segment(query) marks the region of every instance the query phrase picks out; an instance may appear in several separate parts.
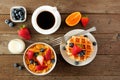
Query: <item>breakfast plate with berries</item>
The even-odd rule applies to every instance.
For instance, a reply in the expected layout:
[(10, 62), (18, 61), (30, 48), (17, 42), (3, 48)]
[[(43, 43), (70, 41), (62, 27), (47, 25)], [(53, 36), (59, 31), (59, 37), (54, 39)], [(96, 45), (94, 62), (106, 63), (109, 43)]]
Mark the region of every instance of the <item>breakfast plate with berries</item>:
[(65, 34), (64, 36), (68, 36), (69, 37), (65, 38), (66, 43), (64, 43), (60, 44), (60, 50), (61, 54), (65, 61), (74, 66), (83, 66), (88, 64), (93, 61), (97, 53), (98, 48), (97, 46), (97, 42), (93, 35), (90, 33), (86, 33), (78, 36), (78, 34), (77, 36), (75, 35), (81, 32), (85, 30), (79, 29), (74, 29), (76, 30), (72, 30)]

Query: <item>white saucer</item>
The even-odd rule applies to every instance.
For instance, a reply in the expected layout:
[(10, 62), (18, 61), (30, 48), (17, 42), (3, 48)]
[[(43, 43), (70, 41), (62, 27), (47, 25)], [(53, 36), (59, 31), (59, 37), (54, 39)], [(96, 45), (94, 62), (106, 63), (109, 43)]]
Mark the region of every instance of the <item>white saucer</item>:
[[(92, 54), (91, 54), (89, 58), (87, 58), (87, 60), (80, 62), (78, 62), (80, 63), (76, 65), (75, 62), (76, 61), (70, 58), (69, 57), (66, 52), (67, 51), (63, 50), (63, 47), (67, 44), (61, 44), (60, 46), (60, 50), (61, 54), (65, 61), (74, 66), (83, 66), (88, 64), (93, 61), (97, 53), (98, 48), (96, 43), (96, 46), (93, 46), (94, 50)], [(76, 30), (72, 30), (65, 34), (64, 36), (71, 36), (75, 35), (80, 32), (85, 30), (79, 29), (74, 29)], [(97, 43), (96, 39), (94, 37), (91, 33), (87, 33), (83, 35), (87, 35), (89, 39), (93, 42), (96, 42)], [(70, 39), (68, 38), (70, 37), (66, 38), (66, 40)]]

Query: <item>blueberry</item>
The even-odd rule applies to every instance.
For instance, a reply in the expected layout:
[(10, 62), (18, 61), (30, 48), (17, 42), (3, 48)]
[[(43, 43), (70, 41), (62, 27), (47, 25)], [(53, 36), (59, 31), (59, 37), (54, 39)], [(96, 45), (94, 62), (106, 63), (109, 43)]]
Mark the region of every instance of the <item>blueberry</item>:
[(16, 63), (15, 62), (14, 67), (18, 67), (19, 65), (20, 64)]
[(20, 17), (24, 18), (24, 14), (21, 14)]
[(38, 62), (36, 61), (33, 63), (36, 65), (38, 65)]
[(17, 20), (16, 17), (12, 17), (13, 20)]
[(16, 18), (14, 19), (19, 20), (19, 17), (17, 16), (14, 17)]
[(93, 44), (95, 47), (97, 43), (95, 42), (93, 42)]
[(14, 27), (14, 23), (12, 22), (10, 22), (9, 25), (10, 27)]
[(35, 55), (34, 56), (36, 57), (40, 54), (37, 52), (33, 54)]
[(15, 20), (16, 20), (16, 17), (14, 13), (12, 13), (12, 19)]
[(24, 20), (24, 16), (20, 15), (20, 20)]
[(23, 10), (25, 9), (21, 8), (18, 10), (25, 11)]
[(30, 64), (33, 64), (34, 62), (34, 60), (32, 58), (30, 61)]
[(9, 24), (11, 21), (7, 19), (5, 21), (6, 24)]
[(44, 52), (45, 50), (46, 49), (42, 48), (41, 47), (40, 52)]
[(74, 45), (74, 43), (69, 43), (69, 47), (73, 47)]
[(18, 69), (21, 70), (23, 69), (23, 66), (19, 66)]
[(20, 15), (17, 16), (20, 21), (21, 16), (20, 18)]
[(16, 13), (15, 16), (18, 17), (19, 15), (20, 14)]
[(20, 20), (24, 20), (24, 19), (20, 17)]
[(13, 13), (17, 13), (17, 9), (13, 9), (12, 13), (13, 11)]
[(86, 35), (84, 35), (84, 37), (89, 37)]
[(79, 55), (80, 57), (85, 55), (85, 51), (82, 50), (82, 51), (78, 53), (78, 57)]
[(79, 61), (75, 61), (75, 65), (78, 65), (79, 63)]
[(54, 63), (55, 61), (55, 59), (51, 59), (51, 62)]
[(23, 14), (24, 16), (24, 13), (20, 11), (17, 13), (22, 16)]
[(63, 50), (66, 50), (66, 48), (67, 47), (63, 46)]

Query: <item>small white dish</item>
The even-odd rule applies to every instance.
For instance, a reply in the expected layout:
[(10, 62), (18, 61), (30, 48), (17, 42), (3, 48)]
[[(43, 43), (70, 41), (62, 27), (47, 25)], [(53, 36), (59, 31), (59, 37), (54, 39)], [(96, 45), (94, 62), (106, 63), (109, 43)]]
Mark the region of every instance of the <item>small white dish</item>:
[(9, 40), (8, 46), (8, 50), (13, 54), (19, 54), (23, 52), (25, 48), (25, 44), (23, 40), (19, 39), (14, 39), (10, 41)]
[[(63, 50), (63, 47), (67, 44), (61, 44), (60, 46), (60, 50), (61, 54), (65, 61), (74, 66), (84, 66), (88, 64), (93, 61), (97, 53), (98, 48), (96, 43), (96, 46), (93, 46), (94, 50), (92, 54), (91, 53), (90, 57), (85, 60), (86, 61), (78, 62), (80, 63), (76, 65), (75, 62), (76, 61), (70, 58), (69, 57), (65, 50)], [(73, 36), (77, 34), (82, 31), (84, 30), (80, 29), (74, 29), (76, 30), (72, 30), (65, 34), (64, 36)], [(97, 43), (96, 39), (94, 37), (91, 33), (87, 33), (83, 35), (87, 35), (89, 39), (93, 42), (96, 42)], [(66, 41), (70, 38), (69, 37), (65, 39), (67, 40)]]
[[(16, 22), (25, 22), (27, 17), (27, 12), (25, 7), (21, 6), (13, 6), (12, 8), (11, 6), (10, 13), (10, 17), (11, 21)], [(15, 20), (13, 19), (13, 15), (12, 11), (15, 9), (20, 9), (21, 7), (24, 11), (24, 19), (22, 20)]]
[[(36, 42), (32, 44), (25, 50), (23, 57), (23, 62), (25, 66), (25, 67), (28, 71), (34, 75), (42, 76), (45, 75), (49, 74), (55, 67), (57, 62), (57, 57), (55, 51), (51, 46), (46, 43), (42, 42)], [(51, 69), (44, 73), (36, 73), (30, 70), (27, 65), (25, 60), (25, 56), (28, 49), (33, 46), (37, 44), (43, 44), (50, 47), (51, 48), (53, 52), (55, 57), (54, 56), (55, 61), (52, 67), (51, 68)]]
[[(38, 7), (33, 13), (32, 18), (31, 22), (32, 20), (32, 24), (35, 30), (39, 33), (47, 35), (47, 34), (51, 34), (57, 31), (59, 28), (61, 24), (61, 16), (59, 12), (56, 7), (48, 6), (49, 5), (46, 5)], [(45, 11), (49, 12), (54, 16), (55, 20), (54, 25), (49, 29), (43, 29), (38, 25), (37, 20), (39, 14)], [(47, 22), (46, 24), (48, 24)]]

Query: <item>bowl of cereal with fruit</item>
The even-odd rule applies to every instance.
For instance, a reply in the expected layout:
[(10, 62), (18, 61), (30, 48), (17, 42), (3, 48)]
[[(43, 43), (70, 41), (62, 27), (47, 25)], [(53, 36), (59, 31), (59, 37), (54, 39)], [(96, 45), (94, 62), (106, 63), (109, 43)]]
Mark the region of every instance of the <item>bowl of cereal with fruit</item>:
[(35, 75), (46, 75), (52, 71), (55, 67), (57, 61), (57, 57), (55, 52), (53, 48), (49, 45), (45, 43), (41, 42), (37, 42), (32, 44), (25, 50), (23, 57), (23, 62), (25, 66), (26, 69), (31, 73)]

